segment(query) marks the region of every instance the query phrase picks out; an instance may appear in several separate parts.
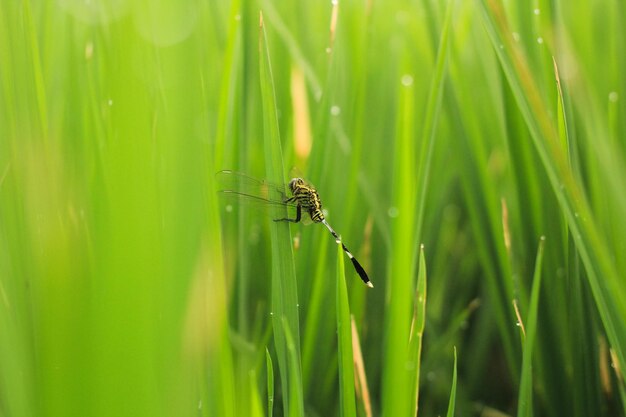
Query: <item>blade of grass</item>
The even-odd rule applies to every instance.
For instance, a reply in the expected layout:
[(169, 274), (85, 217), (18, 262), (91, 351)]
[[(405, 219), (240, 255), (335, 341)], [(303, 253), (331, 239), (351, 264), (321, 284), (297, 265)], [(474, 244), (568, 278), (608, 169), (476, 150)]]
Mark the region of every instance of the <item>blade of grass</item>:
[(37, 113), (40, 125), (41, 134), (45, 144), (48, 139), (48, 119), (47, 102), (45, 84), (43, 73), (43, 69), (41, 61), (37, 33), (31, 8), (30, 2), (23, 2), (23, 13), (24, 25), (29, 43), (29, 50), (31, 54), (33, 75), (34, 80), (38, 112)]
[(25, 65), (21, 65), (16, 51), (26, 50), (26, 42), (17, 40), (14, 35), (16, 24), (20, 22), (17, 2), (15, 5), (4, 4), (0, 9), (0, 59), (3, 63), (0, 73), (0, 134), (3, 138), (0, 142), (0, 165), (3, 172), (0, 179), (0, 332), (3, 336), (0, 346), (0, 392), (2, 413), (9, 415), (36, 415), (40, 412), (42, 403), (37, 385), (38, 379), (34, 360), (37, 356), (36, 346), (33, 342), (34, 332), (30, 325), (23, 325), (33, 321), (33, 307), (30, 302), (32, 286), (27, 284), (33, 280), (32, 268), (34, 264), (32, 255), (28, 253), (26, 239), (22, 236), (25, 227), (19, 219), (25, 208), (15, 202), (20, 201), (20, 184), (16, 157), (16, 140), (24, 139), (18, 129), (20, 112), (19, 98), (30, 98), (32, 86), (30, 79), (26, 83), (21, 79), (26, 76)]
[(356, 416), (354, 365), (352, 346), (350, 311), (347, 289), (345, 279), (345, 272), (343, 252), (340, 241), (338, 243), (336, 281), (336, 314), (338, 345), (338, 360), (339, 382), (340, 404), (340, 415), (343, 417), (349, 417)]
[(302, 387), (291, 381), (297, 381), (300, 373), (300, 362), (299, 353), (296, 349), (295, 339), (293, 337), (287, 319), (284, 317), (282, 321), (284, 330), (287, 350), (289, 363), (290, 385), (288, 386), (290, 399), (288, 416), (293, 417), (302, 417), (304, 416)]
[(214, 164), (219, 167), (224, 163), (225, 145), (228, 141), (227, 138), (233, 136), (233, 132), (236, 128), (236, 120), (233, 119), (240, 113), (232, 110), (238, 105), (239, 96), (237, 93), (238, 85), (241, 81), (242, 39), (242, 31), (240, 21), (237, 17), (242, 14), (240, 0), (232, 1), (229, 16), (229, 28), (228, 39), (223, 60), (224, 64), (224, 75), (219, 96), (219, 114), (222, 116), (217, 118), (216, 135), (216, 144), (214, 154)]
[(409, 349), (407, 362), (414, 364), (415, 371), (411, 376), (411, 383), (414, 407), (414, 411), (412, 415), (418, 415), (419, 387), (421, 363), (422, 344), (425, 325), (426, 306), (427, 284), (427, 276), (423, 244), (421, 245), (415, 301), (413, 318), (409, 343)]
[(446, 416), (449, 417), (453, 417), (454, 415), (456, 400), (457, 376), (457, 352), (455, 346), (454, 351), (454, 360), (453, 375), (452, 382), (451, 391), (449, 399), (448, 410)]
[(383, 389), (383, 414), (388, 416), (407, 415), (414, 409), (414, 394), (408, 390), (414, 387), (409, 382), (413, 376), (406, 366), (409, 325), (415, 264), (418, 252), (435, 137), (435, 130), (442, 101), (444, 76), (446, 72), (449, 47), (449, 30), (453, 0), (449, 0), (441, 34), (435, 69), (431, 83), (422, 132), (418, 164), (416, 169), (415, 159), (416, 152), (414, 134), (414, 94), (409, 86), (402, 86), (398, 114), (399, 143), (395, 153), (397, 159), (393, 166), (398, 168), (394, 173), (394, 202), (399, 214), (392, 225), (392, 233), (394, 245), (390, 276), (394, 279), (388, 281), (388, 293), (391, 300), (387, 317), (386, 350)]
[[(332, 66), (337, 69), (341, 68), (348, 62), (356, 68), (368, 66), (365, 60), (371, 37), (370, 26), (371, 28), (370, 14), (356, 3), (346, 2), (341, 3), (333, 2), (330, 27), (330, 57)], [(355, 121), (364, 119), (367, 108), (365, 97), (370, 87), (366, 82), (367, 72), (363, 71), (354, 71), (353, 76), (349, 81), (352, 97), (349, 102), (342, 102), (341, 97), (333, 91), (328, 98), (334, 102), (347, 107), (348, 112), (354, 116), (345, 119), (346, 126), (342, 126), (345, 120), (340, 117), (334, 117), (329, 120), (332, 131), (336, 131), (338, 138), (343, 136), (344, 127), (352, 134), (348, 145), (343, 152), (349, 164), (346, 171), (346, 183), (350, 185), (357, 184), (359, 177), (366, 177), (370, 174), (360, 169), (363, 159), (364, 145), (368, 127), (367, 123), (354, 123)], [(346, 189), (343, 207), (342, 218), (349, 218), (355, 211), (355, 207), (361, 207), (361, 200), (357, 197), (364, 195), (364, 190), (354, 186), (350, 186)], [(352, 44), (351, 48), (343, 49), (343, 38), (351, 26), (353, 27), (349, 36)]]
[(527, 321), (525, 324), (526, 334), (523, 344), (523, 354), (517, 416), (520, 417), (530, 417), (533, 415), (532, 406), (532, 365), (533, 349), (537, 331), (537, 323), (539, 299), (539, 293), (541, 286), (541, 272), (545, 241), (543, 236), (540, 241), (536, 259), (531, 296)]
[(402, 86), (399, 96), (398, 123), (399, 134), (395, 151), (393, 205), (397, 210), (398, 216), (392, 219), (391, 223), (393, 248), (392, 252), (386, 292), (393, 302), (389, 304), (386, 316), (385, 355), (383, 373), (383, 416), (390, 417), (409, 414), (412, 407), (409, 400), (408, 383), (409, 374), (406, 369), (405, 360), (407, 356), (406, 348), (409, 334), (411, 307), (412, 281), (415, 268), (413, 245), (417, 238), (414, 234), (416, 228), (415, 209), (416, 193), (414, 184), (416, 173), (414, 161), (415, 149), (415, 141), (413, 137), (414, 121), (412, 117), (414, 110), (414, 93), (410, 87)]
[(449, 28), (454, 4), (454, 0), (448, 0), (445, 18), (440, 36), (440, 40), (434, 74), (431, 83), (422, 132), (421, 141), (421, 149), (419, 154), (418, 169), (418, 189), (417, 200), (418, 208), (417, 212), (416, 229), (415, 254), (419, 249), (419, 242), (421, 242), (421, 231), (423, 220), (430, 175), (433, 150), (436, 136), (436, 129), (442, 105), (442, 101), (444, 89), (444, 78), (447, 72), (447, 67), (450, 44)]
[[(215, 355), (209, 355), (208, 360), (209, 375), (219, 375), (218, 381), (214, 381), (213, 389), (219, 386), (219, 396), (209, 396), (207, 403), (208, 413), (214, 412), (219, 415), (228, 416), (235, 416), (237, 411), (235, 367), (230, 338), (228, 311), (228, 293), (223, 265), (220, 261), (223, 257), (223, 252), (220, 228), (219, 212), (216, 199), (211, 199), (208, 206), (208, 217), (210, 225), (210, 230), (217, 231), (210, 236), (208, 241), (209, 247), (207, 253), (215, 257), (205, 261), (202, 256), (200, 261), (206, 263), (198, 266), (198, 271), (206, 271), (206, 281), (202, 296), (205, 303), (212, 308), (206, 319), (210, 321), (207, 332), (215, 337), (209, 338), (214, 344), (211, 348)], [(206, 375), (199, 374), (198, 379), (206, 378)], [(217, 191), (211, 189), (213, 196)]]
[[(595, 308), (592, 302), (592, 296), (586, 289), (584, 273), (580, 260), (576, 253), (574, 242), (570, 236), (568, 240), (569, 263), (568, 267), (571, 292), (571, 308), (568, 319), (569, 331), (572, 336), (573, 354), (572, 362), (579, 365), (574, 367), (572, 377), (574, 381), (583, 381), (572, 386), (572, 394), (574, 402), (574, 410), (573, 417), (584, 417), (596, 414), (597, 410), (601, 408), (601, 399), (595, 391), (589, 390), (589, 385), (585, 382), (595, 377), (598, 371), (598, 363), (595, 358), (599, 356), (598, 350), (602, 351), (601, 346), (597, 346), (597, 339), (588, 335), (596, 335), (601, 333), (601, 323), (597, 318)], [(605, 336), (599, 336), (600, 340), (606, 341)]]
[(260, 393), (258, 384), (257, 375), (255, 371), (251, 370), (248, 376), (248, 390), (250, 393), (251, 398), (250, 399), (250, 417), (266, 417), (264, 412)]
[(268, 412), (267, 417), (272, 417), (273, 413), (274, 393), (274, 374), (272, 361), (271, 356), (268, 349), (266, 347), (266, 361), (267, 383), (267, 400)]
[[(225, 15), (227, 39), (221, 61), (219, 92), (215, 104), (217, 111), (215, 130), (215, 144), (210, 154), (212, 158), (211, 166), (221, 168), (231, 166), (237, 148), (229, 146), (231, 137), (241, 137), (240, 124), (242, 113), (238, 110), (242, 101), (240, 91), (243, 78), (242, 62), (244, 54), (242, 44), (243, 32), (240, 17), (242, 13), (241, 0), (230, 1), (229, 11)], [(230, 382), (226, 377), (228, 373), (224, 372), (223, 384), (224, 388), (217, 397), (229, 398), (229, 402), (235, 404), (234, 414), (252, 414), (261, 410), (258, 390), (251, 376), (254, 372), (251, 367), (249, 357), (242, 357), (236, 354), (231, 356), (223, 352), (224, 364), (230, 362), (230, 372), (235, 372)], [(248, 288), (251, 277), (248, 268), (248, 260), (246, 247), (244, 215), (248, 212), (243, 208), (238, 211), (238, 226), (237, 253), (241, 254), (238, 259), (238, 273), (236, 277), (237, 284), (241, 290), (237, 292), (236, 316), (236, 324), (230, 336), (232, 342), (235, 331), (247, 341), (249, 334), (248, 321), (244, 318), (248, 317)], [(210, 83), (202, 77), (202, 92), (206, 100), (215, 93)], [(235, 391), (241, 400), (235, 400)], [(228, 253), (228, 248), (223, 248), (224, 253)], [(211, 176), (211, 181), (216, 177)]]
[(568, 161), (571, 166), (571, 159), (568, 151), (570, 148), (566, 114), (562, 88), (556, 59), (553, 58), (553, 64), (555, 77), (557, 88), (557, 118), (558, 135), (564, 152), (566, 152), (568, 156)]
[(622, 403), (626, 405), (626, 386), (624, 382), (624, 376), (621, 370), (621, 364), (616, 364), (616, 358), (614, 357), (613, 350), (610, 350), (610, 355), (612, 363), (612, 367), (614, 371), (617, 381), (618, 389)]
[[(272, 318), (274, 330), (274, 338), (284, 398), (283, 406), (286, 415), (297, 409), (301, 416), (304, 412), (300, 361), (300, 339), (297, 288), (294, 260), (290, 233), (289, 222), (273, 222), (270, 226), (272, 269)], [(262, 14), (260, 14), (259, 39), (260, 83), (263, 112), (264, 151), (267, 175), (270, 180), (279, 183), (284, 180), (283, 164), (274, 85), (265, 29)], [(284, 328), (288, 328), (292, 338), (294, 360), (291, 361)], [(286, 207), (273, 207), (273, 218), (287, 218)]]
[(356, 385), (356, 393), (362, 400), (363, 410), (366, 417), (372, 417), (372, 409), (369, 390), (367, 383), (367, 378), (363, 359), (361, 350), (360, 341), (355, 321), (354, 320), (354, 316), (351, 316), (352, 339), (356, 378), (355, 377)]
[(330, 241), (325, 235), (318, 245), (319, 256), (313, 277), (313, 284), (309, 298), (309, 305), (306, 318), (306, 323), (304, 332), (303, 361), (303, 384), (306, 389), (313, 383), (312, 378), (314, 372), (316, 353), (319, 353), (319, 344), (323, 327), (319, 324), (323, 321), (325, 311), (324, 306), (327, 296), (328, 287), (326, 269), (327, 249)]

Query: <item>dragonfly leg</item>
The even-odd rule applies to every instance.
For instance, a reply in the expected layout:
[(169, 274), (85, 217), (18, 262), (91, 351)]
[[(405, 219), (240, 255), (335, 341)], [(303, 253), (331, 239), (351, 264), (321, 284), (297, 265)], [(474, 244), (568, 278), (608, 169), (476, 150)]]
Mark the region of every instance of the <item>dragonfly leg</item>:
[(286, 221), (296, 223), (300, 222), (301, 218), (301, 207), (302, 206), (298, 205), (296, 207), (296, 217), (295, 219), (285, 218), (278, 219), (274, 219), (275, 222), (282, 221)]

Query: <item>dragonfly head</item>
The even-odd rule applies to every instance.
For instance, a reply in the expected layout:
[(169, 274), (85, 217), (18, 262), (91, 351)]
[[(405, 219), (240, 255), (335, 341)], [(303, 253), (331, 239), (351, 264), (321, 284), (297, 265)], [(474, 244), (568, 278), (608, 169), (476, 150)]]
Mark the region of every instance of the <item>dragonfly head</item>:
[(303, 179), (301, 178), (293, 178), (289, 183), (289, 187), (292, 193), (293, 193), (299, 188), (305, 185), (305, 183)]

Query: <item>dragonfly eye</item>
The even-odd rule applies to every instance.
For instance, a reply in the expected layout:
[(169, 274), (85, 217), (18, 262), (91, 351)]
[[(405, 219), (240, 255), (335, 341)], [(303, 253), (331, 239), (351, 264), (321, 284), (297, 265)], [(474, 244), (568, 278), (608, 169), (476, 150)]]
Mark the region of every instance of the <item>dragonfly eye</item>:
[(304, 184), (304, 181), (300, 178), (293, 178), (289, 183), (289, 187), (293, 192), (296, 188), (296, 187)]

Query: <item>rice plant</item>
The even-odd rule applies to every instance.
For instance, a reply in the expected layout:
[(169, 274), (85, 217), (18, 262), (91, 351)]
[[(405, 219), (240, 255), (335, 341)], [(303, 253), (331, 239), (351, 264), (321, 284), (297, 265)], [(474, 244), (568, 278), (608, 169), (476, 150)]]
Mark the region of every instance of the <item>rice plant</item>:
[[(622, 371), (626, 357), (626, 193), (626, 110), (621, 103), (626, 90), (626, 5), (619, 1), (545, 0), (510, 2), (497, 0), (277, 2), (271, 1), (25, 1), (0, 3), (0, 416), (428, 416), (625, 416), (626, 396)], [(292, 215), (293, 206), (221, 199), (218, 172), (227, 168), (282, 186), (298, 175), (314, 185), (328, 221), (375, 286), (368, 289), (323, 225), (271, 221)]]

